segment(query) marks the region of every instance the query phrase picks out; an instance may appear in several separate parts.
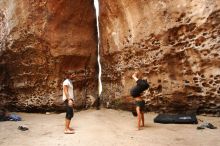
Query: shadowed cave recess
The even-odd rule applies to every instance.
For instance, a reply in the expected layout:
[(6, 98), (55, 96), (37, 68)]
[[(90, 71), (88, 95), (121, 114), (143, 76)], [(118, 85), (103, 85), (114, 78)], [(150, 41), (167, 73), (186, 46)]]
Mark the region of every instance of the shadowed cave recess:
[(52, 0), (42, 0), (38, 1), (30, 0), (17, 1), (13, 0), (0, 0), (0, 7), (0, 106), (16, 111), (38, 112), (53, 111), (61, 111), (65, 108), (61, 101), (62, 91), (62, 83), (66, 74), (75, 73), (74, 86), (74, 92), (77, 98), (76, 109), (85, 109), (94, 106), (96, 98), (100, 96), (102, 107), (127, 110), (132, 110), (134, 104), (128, 97), (130, 96), (129, 89), (136, 84), (130, 76), (139, 68), (150, 83), (150, 91), (144, 95), (148, 111), (176, 113), (211, 113), (220, 116), (220, 3), (216, 0), (207, 1), (203, 0), (172, 0), (166, 1), (160, 0), (156, 1), (152, 0), (99, 0), (99, 19), (100, 41), (99, 52), (102, 69), (102, 92), (99, 96), (98, 85), (98, 75), (99, 69), (97, 60), (98, 48), (97, 18), (93, 0), (60, 0), (56, 2)]

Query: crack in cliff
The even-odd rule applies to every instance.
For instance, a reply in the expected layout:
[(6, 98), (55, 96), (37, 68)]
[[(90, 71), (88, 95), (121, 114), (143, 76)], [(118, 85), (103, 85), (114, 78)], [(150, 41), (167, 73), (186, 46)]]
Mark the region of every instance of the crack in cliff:
[(98, 43), (97, 41), (98, 45), (97, 44), (98, 52), (98, 56), (97, 58), (99, 70), (98, 77), (98, 94), (100, 97), (102, 90), (102, 85), (101, 78), (101, 74), (102, 68), (101, 70), (100, 55), (100, 49), (99, 51), (100, 47), (99, 49), (100, 45), (100, 39), (99, 24), (99, 2), (98, 0), (94, 0), (94, 4), (96, 13), (96, 21), (97, 25)]

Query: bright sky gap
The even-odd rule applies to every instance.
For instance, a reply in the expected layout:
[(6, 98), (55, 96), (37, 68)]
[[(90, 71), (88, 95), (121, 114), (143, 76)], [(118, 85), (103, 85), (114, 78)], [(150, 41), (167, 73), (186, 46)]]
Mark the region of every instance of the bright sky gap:
[(99, 52), (100, 54), (99, 46), (100, 48), (100, 39), (99, 24), (99, 1), (98, 0), (94, 0), (94, 4), (96, 12), (96, 18), (97, 26), (98, 40), (98, 55), (97, 59), (99, 68), (98, 79), (98, 92), (100, 97), (102, 90), (101, 73), (102, 70), (101, 69), (100, 57)]

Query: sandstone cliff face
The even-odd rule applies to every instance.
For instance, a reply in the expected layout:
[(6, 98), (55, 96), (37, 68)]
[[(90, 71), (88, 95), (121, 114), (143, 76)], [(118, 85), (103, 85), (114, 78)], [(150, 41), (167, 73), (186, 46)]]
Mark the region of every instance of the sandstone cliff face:
[(220, 2), (217, 0), (170, 0), (166, 1), (160, 0), (156, 1), (152, 0), (118, 0), (114, 1), (108, 0), (100, 1), (101, 45), (101, 58), (103, 73), (103, 90), (102, 97), (108, 106), (119, 107), (125, 109), (129, 109), (132, 104), (125, 97), (129, 96), (129, 90), (135, 83), (131, 77), (132, 73), (138, 69), (142, 70), (150, 83), (151, 87), (149, 95), (145, 95), (149, 110), (169, 112), (197, 111), (200, 112), (220, 112)]
[[(100, 0), (101, 57), (103, 90), (101, 98), (106, 106), (131, 110), (134, 105), (128, 98), (130, 88), (136, 84), (131, 77), (132, 73), (138, 69), (143, 71), (151, 86), (150, 92), (144, 94), (149, 110), (167, 112), (203, 111), (215, 113), (220, 111), (220, 4), (218, 0), (170, 0), (166, 1), (160, 0), (156, 1), (152, 0)], [(78, 99), (77, 107), (85, 107), (85, 97), (93, 99), (97, 96), (97, 41), (95, 12), (92, 0), (55, 0), (24, 0), (20, 1), (12, 0), (0, 0), (0, 106), (4, 105), (8, 107), (20, 110), (31, 111), (59, 110), (63, 107), (60, 100), (62, 95), (62, 84), (65, 74), (76, 73), (77, 77), (74, 81), (75, 93)]]
[(15, 108), (22, 110), (30, 111), (35, 110), (42, 111), (55, 109), (59, 110), (62, 106), (60, 101), (62, 94), (62, 84), (65, 74), (74, 73), (77, 75), (74, 81), (75, 94), (78, 100), (77, 106), (80, 107), (84, 106), (84, 100), (87, 95), (92, 96), (96, 96), (97, 92), (96, 63), (97, 42), (95, 10), (93, 4), (93, 0), (88, 0), (84, 1), (80, 0), (57, 0), (56, 2), (53, 0), (41, 0), (37, 1), (33, 0), (24, 0), (20, 1), (14, 0), (1, 0), (0, 3), (0, 85), (0, 94), (1, 106), (4, 105), (10, 108)]

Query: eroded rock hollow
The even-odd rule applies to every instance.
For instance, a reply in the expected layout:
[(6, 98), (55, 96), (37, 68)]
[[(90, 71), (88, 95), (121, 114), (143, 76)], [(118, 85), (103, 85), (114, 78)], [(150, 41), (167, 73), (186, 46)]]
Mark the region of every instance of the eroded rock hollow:
[(215, 113), (220, 111), (220, 4), (219, 0), (170, 0), (166, 1), (160, 0), (118, 0), (114, 1), (108, 0), (103, 0), (99, 2), (101, 7), (100, 13), (101, 41), (101, 58), (103, 73), (103, 99), (106, 103), (106, 106), (125, 109), (131, 109), (131, 103), (128, 99), (130, 88), (136, 84), (131, 77), (135, 70), (139, 69), (144, 72), (144, 75), (148, 80), (151, 86), (149, 95), (145, 96), (149, 110), (168, 112), (211, 112)]
[(74, 80), (74, 91), (77, 98), (77, 107), (85, 107), (85, 98), (88, 96), (97, 96), (97, 64), (96, 60), (97, 56), (97, 38), (95, 10), (93, 4), (93, 0), (56, 0), (24, 0), (20, 1), (14, 0), (0, 0), (0, 55), (0, 106), (5, 106), (11, 109), (27, 111), (37, 111), (58, 110), (63, 108), (61, 100), (62, 92), (62, 84), (65, 74), (76, 73), (76, 77)]

